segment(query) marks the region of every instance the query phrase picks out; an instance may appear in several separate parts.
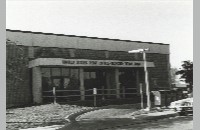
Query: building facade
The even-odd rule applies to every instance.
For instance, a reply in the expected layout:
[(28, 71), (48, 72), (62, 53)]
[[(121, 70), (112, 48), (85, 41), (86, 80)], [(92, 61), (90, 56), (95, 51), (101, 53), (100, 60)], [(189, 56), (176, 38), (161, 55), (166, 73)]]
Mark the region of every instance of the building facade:
[[(52, 102), (56, 92), (56, 100), (65, 102), (82, 100), (80, 101), (92, 100), (93, 88), (97, 88), (98, 100), (136, 98), (134, 97), (140, 93), (140, 85), (143, 85), (143, 90), (145, 93), (144, 68), (142, 53), (129, 54), (128, 51), (136, 49), (143, 49), (147, 48), (151, 49), (147, 53), (147, 66), (149, 74), (149, 78), (150, 90), (168, 89), (170, 88), (169, 55), (169, 45), (167, 44), (146, 42), (124, 40), (103, 38), (80, 36), (46, 33), (12, 30), (7, 29), (7, 40), (13, 42), (23, 50), (23, 62), (20, 66), (20, 72), (21, 79), (19, 84), (14, 86), (7, 83), (7, 106), (12, 106), (36, 103), (40, 104), (47, 102)], [(13, 50), (13, 47), (7, 47), (7, 62), (12, 61), (17, 56), (18, 52)], [(7, 77), (7, 81), (12, 80), (11, 77)], [(54, 87), (56, 91), (52, 91)]]

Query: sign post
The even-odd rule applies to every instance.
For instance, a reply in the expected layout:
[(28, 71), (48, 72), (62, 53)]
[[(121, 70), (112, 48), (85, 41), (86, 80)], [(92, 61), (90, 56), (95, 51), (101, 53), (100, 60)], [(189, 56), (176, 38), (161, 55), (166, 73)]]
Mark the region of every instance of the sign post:
[(150, 94), (149, 89), (149, 85), (148, 72), (147, 67), (149, 66), (147, 66), (146, 51), (149, 51), (149, 48), (145, 49), (140, 49), (128, 51), (128, 53), (143, 53), (143, 58), (144, 66), (145, 80), (146, 89), (147, 101), (147, 105), (146, 109), (148, 112), (151, 108)]
[(141, 109), (145, 108), (143, 106), (143, 96), (142, 87), (142, 83), (140, 83), (140, 89), (141, 101)]
[(94, 101), (94, 107), (96, 107), (96, 98), (97, 92), (97, 88), (93, 88)]
[(150, 95), (149, 88), (149, 84), (148, 73), (147, 66), (146, 53), (144, 49), (143, 54), (144, 65), (145, 79), (146, 90), (147, 100), (147, 108), (145, 108), (149, 111), (151, 107)]

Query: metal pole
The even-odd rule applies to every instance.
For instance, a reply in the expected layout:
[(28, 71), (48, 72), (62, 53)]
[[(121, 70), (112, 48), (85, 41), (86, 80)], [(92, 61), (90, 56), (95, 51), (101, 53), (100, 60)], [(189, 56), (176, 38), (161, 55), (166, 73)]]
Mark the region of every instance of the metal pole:
[(147, 102), (147, 109), (150, 109), (151, 108), (150, 99), (149, 86), (148, 73), (147, 67), (146, 54), (145, 50), (144, 49), (143, 54), (144, 65), (145, 79), (146, 88)]
[(105, 100), (104, 89), (104, 84), (102, 87), (102, 100)]
[(142, 83), (140, 83), (140, 88), (141, 100), (141, 109), (145, 108), (143, 106), (143, 96), (142, 87)]
[(94, 107), (96, 107), (96, 94), (94, 94)]
[(55, 105), (56, 103), (56, 87), (54, 85), (53, 90), (54, 102)]
[(97, 103), (95, 102), (97, 102), (96, 99), (97, 89), (95, 88), (93, 88), (94, 101), (94, 106), (95, 108)]

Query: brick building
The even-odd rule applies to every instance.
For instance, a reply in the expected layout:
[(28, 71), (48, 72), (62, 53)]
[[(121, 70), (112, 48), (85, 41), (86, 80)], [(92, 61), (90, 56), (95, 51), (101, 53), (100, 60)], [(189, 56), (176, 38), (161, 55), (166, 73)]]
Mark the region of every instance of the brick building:
[[(98, 100), (115, 99), (124, 99), (135, 98), (134, 95), (138, 96), (139, 92), (139, 84), (142, 84), (145, 92), (144, 71), (144, 65), (143, 58), (141, 53), (128, 53), (128, 51), (135, 49), (147, 48), (151, 49), (147, 53), (147, 64), (149, 75), (150, 90), (168, 89), (170, 88), (169, 57), (169, 45), (167, 44), (146, 42), (124, 40), (103, 38), (80, 36), (57, 34), (36, 32), (13, 30), (6, 29), (7, 34), (6, 35), (8, 40), (16, 43), (23, 51), (24, 58), (22, 59), (23, 63), (21, 64), (19, 73), (22, 79), (19, 84), (14, 86), (7, 83), (7, 106), (13, 106), (30, 104), (35, 103), (39, 103), (51, 102), (53, 94), (52, 90), (54, 86), (56, 90), (57, 101), (86, 101), (92, 99), (92, 89), (97, 87)], [(7, 47), (7, 62), (13, 60), (13, 57), (17, 56), (18, 51), (14, 51), (13, 47)], [(12, 80), (7, 76), (7, 81)]]

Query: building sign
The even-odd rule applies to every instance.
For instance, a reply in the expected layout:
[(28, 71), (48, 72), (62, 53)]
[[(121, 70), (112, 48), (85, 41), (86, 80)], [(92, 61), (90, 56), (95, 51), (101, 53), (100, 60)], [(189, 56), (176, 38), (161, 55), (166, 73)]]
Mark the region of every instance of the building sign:
[[(29, 66), (31, 69), (31, 67), (48, 65), (63, 66), (100, 66), (117, 67), (144, 67), (144, 62), (142, 61), (126, 61), (110, 60), (98, 60), (82, 59), (70, 59), (54, 58), (39, 58), (29, 62)], [(147, 62), (147, 67), (154, 67), (154, 63), (152, 62)]]
[(117, 66), (115, 65), (120, 66), (130, 66), (134, 65), (139, 66), (142, 64), (138, 62), (122, 61), (106, 61), (90, 60), (62, 60), (63, 65), (64, 64), (71, 65), (85, 65), (94, 66), (92, 65), (99, 66)]

